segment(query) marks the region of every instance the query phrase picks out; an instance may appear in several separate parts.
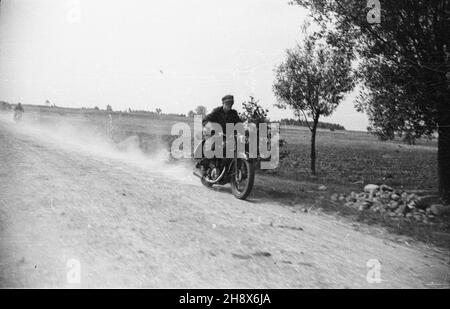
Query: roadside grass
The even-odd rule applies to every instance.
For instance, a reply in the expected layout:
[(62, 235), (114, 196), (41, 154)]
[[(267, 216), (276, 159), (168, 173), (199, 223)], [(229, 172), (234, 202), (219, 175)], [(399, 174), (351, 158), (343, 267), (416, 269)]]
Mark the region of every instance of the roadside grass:
[[(380, 142), (370, 138), (366, 141), (334, 140), (325, 135), (318, 138), (317, 149), (317, 176), (312, 176), (309, 169), (309, 154), (310, 148), (305, 139), (286, 145), (281, 150), (286, 155), (275, 170), (259, 170), (256, 179), (253, 196), (265, 201), (277, 202), (283, 205), (302, 211), (321, 211), (358, 222), (381, 227), (394, 234), (407, 236), (416, 240), (446, 248), (450, 246), (450, 218), (444, 218), (430, 225), (410, 219), (401, 219), (383, 214), (370, 211), (362, 211), (331, 200), (331, 194), (340, 193), (362, 192), (364, 185), (369, 183), (380, 184), (386, 184), (396, 189), (410, 190), (424, 194), (436, 194), (437, 182), (437, 149), (432, 146), (411, 146), (388, 142)], [(322, 191), (318, 189), (320, 185), (324, 185), (328, 188)]]
[(289, 144), (280, 149), (286, 156), (281, 160), (278, 168), (267, 173), (294, 180), (308, 180), (314, 182), (322, 182), (326, 184), (342, 184), (348, 186), (359, 183), (359, 189), (364, 184), (372, 183), (389, 185), (399, 189), (409, 189), (432, 190), (437, 188), (437, 149), (430, 147), (412, 146), (390, 143), (361, 143), (339, 142), (327, 143), (319, 139), (317, 145), (317, 177), (312, 177), (309, 169), (310, 161), (309, 156), (310, 146), (303, 144)]

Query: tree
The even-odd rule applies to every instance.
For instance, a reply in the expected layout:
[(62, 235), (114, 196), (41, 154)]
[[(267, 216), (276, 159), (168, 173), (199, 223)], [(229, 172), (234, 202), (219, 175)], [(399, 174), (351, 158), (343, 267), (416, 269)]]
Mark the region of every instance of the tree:
[[(242, 102), (242, 106), (245, 111), (239, 115), (240, 119), (244, 122), (256, 124), (256, 143), (258, 146), (258, 160), (270, 160), (270, 158), (262, 159), (260, 155), (259, 147), (261, 139), (259, 132), (260, 129), (259, 124), (269, 122), (269, 119), (267, 117), (268, 110), (263, 108), (259, 103), (253, 96), (249, 96), (249, 100)], [(267, 129), (267, 139), (264, 135), (262, 142), (267, 142), (267, 147), (271, 147), (271, 137), (272, 135), (270, 126)], [(248, 138), (250, 135), (250, 131), (245, 132)]]
[(106, 108), (107, 113), (108, 112), (112, 112), (113, 111), (111, 105), (108, 104)]
[(202, 115), (203, 116), (207, 114), (207, 110), (205, 106), (199, 105), (201, 106), (197, 106), (195, 109), (195, 113), (198, 115)]
[(262, 106), (259, 105), (259, 101), (256, 101), (253, 96), (250, 96), (248, 101), (244, 101), (242, 104), (244, 111), (240, 116), (240, 117), (243, 121), (247, 121), (250, 123), (256, 123), (254, 124), (264, 123), (268, 121), (267, 115), (268, 111), (267, 109), (263, 109)]
[[(448, 12), (450, 8), (450, 1), (442, 0), (431, 1), (425, 0), (369, 1), (379, 8), (366, 8), (367, 2), (359, 0), (307, 0), (294, 0), (299, 4), (310, 9), (315, 20), (322, 28), (321, 34), (333, 45), (344, 47), (352, 52), (354, 56), (360, 58), (359, 75), (367, 91), (366, 99), (359, 102), (358, 107), (369, 114), (373, 131), (382, 131), (413, 134), (417, 137), (438, 132), (438, 170), (440, 195), (444, 202), (450, 202), (450, 161), (448, 157), (450, 150), (450, 121), (449, 96), (450, 88), (449, 59), (449, 38), (448, 33), (449, 25)], [(372, 13), (380, 16), (380, 23), (372, 23)], [(334, 26), (328, 27), (331, 22)]]
[(193, 118), (195, 114), (194, 111), (190, 110), (188, 113), (188, 117), (191, 118)]
[[(290, 107), (298, 118), (304, 117), (311, 132), (311, 170), (312, 174), (316, 174), (316, 152), (315, 148), (316, 132), (320, 116), (327, 116), (331, 115), (341, 101), (345, 93), (351, 90), (354, 86), (354, 81), (351, 68), (351, 62), (347, 54), (336, 48), (333, 48), (317, 40), (314, 35), (307, 35), (302, 45), (299, 45), (294, 49), (287, 51), (287, 57), (285, 61), (277, 67), (275, 81), (273, 87), (274, 92), (278, 102), (275, 106), (282, 108)], [(308, 121), (308, 117), (312, 119), (312, 124)]]
[(161, 115), (162, 111), (161, 108), (156, 108), (156, 110), (155, 110), (158, 115)]

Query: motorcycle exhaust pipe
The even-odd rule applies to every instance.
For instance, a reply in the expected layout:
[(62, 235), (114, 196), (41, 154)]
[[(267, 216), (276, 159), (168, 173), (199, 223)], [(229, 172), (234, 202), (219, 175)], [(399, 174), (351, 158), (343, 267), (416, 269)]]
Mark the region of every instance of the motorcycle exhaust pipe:
[(224, 167), (221, 173), (217, 179), (215, 180), (211, 180), (204, 176), (197, 170), (194, 171), (193, 174), (198, 177), (205, 180), (206, 181), (211, 184), (214, 184), (220, 181), (223, 177), (225, 173), (226, 167)]

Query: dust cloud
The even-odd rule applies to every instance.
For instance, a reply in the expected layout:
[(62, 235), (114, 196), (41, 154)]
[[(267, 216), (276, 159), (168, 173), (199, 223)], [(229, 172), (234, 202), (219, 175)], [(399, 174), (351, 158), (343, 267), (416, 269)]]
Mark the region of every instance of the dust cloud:
[(192, 174), (192, 164), (184, 161), (180, 162), (171, 160), (170, 152), (161, 140), (152, 141), (151, 153), (146, 153), (141, 149), (139, 137), (135, 135), (125, 137), (118, 142), (113, 140), (108, 132), (108, 128), (106, 118), (90, 122), (89, 119), (51, 116), (42, 118), (39, 114), (24, 114), (23, 120), (18, 123), (14, 122), (12, 112), (0, 112), (0, 121), (4, 127), (25, 137), (30, 138), (41, 144), (55, 146), (66, 151), (75, 152), (86, 155), (94, 156), (100, 159), (119, 161), (131, 166), (146, 170), (150, 173), (157, 173), (171, 179), (186, 183), (196, 184), (200, 182)]

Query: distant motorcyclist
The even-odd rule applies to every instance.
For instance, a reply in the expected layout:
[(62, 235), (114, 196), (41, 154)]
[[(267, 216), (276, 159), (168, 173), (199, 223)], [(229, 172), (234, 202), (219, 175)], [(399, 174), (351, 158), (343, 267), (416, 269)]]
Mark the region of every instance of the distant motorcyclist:
[(23, 113), (24, 111), (24, 109), (21, 103), (20, 102), (15, 106), (14, 110), (15, 112), (18, 111)]
[(21, 103), (20, 102), (15, 106), (14, 111), (14, 120), (17, 122), (21, 120), (22, 116), (23, 112), (24, 114), (24, 109)]

